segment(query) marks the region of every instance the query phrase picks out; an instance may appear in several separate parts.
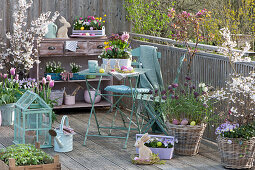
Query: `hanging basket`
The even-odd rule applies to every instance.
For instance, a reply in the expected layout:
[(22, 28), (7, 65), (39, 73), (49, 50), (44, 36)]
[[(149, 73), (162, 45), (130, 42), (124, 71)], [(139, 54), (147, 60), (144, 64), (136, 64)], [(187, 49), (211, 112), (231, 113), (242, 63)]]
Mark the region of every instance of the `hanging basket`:
[(221, 161), (222, 165), (226, 168), (241, 169), (251, 168), (253, 167), (255, 148), (255, 138), (251, 138), (250, 140), (245, 140), (241, 138), (227, 138), (219, 136), (217, 138), (218, 147), (221, 157)]
[(175, 125), (168, 122), (166, 122), (166, 127), (167, 125), (168, 131), (170, 136), (174, 136), (178, 141), (175, 145), (174, 153), (181, 155), (186, 155), (190, 156), (195, 155), (198, 153), (200, 145), (200, 142), (203, 135), (204, 131), (206, 127), (206, 124), (196, 125), (197, 126), (185, 125)]

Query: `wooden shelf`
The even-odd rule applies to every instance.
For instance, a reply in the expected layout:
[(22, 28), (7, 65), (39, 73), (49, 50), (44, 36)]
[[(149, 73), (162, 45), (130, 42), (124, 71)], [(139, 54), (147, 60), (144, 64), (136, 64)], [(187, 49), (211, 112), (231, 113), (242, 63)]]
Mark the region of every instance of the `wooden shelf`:
[[(93, 106), (89, 103), (87, 103), (79, 101), (78, 103), (77, 101), (75, 105), (66, 105), (56, 106), (52, 109), (60, 109), (75, 108), (87, 108)], [(111, 106), (111, 103), (108, 102), (104, 100), (103, 100), (100, 102), (95, 104), (95, 107), (102, 107)]]
[[(56, 83), (73, 83), (82, 82), (86, 82), (86, 80), (71, 80), (67, 81), (61, 80), (59, 81), (53, 81)], [(96, 79), (86, 79), (90, 82), (97, 81), (99, 81), (99, 78), (94, 78)], [(111, 79), (107, 78), (102, 78), (101, 82), (102, 81), (111, 81)]]

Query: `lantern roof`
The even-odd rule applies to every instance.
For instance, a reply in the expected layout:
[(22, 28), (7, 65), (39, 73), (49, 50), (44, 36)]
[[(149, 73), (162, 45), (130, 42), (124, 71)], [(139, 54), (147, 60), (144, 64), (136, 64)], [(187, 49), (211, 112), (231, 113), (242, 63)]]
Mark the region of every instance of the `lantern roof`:
[(15, 104), (15, 106), (23, 110), (27, 110), (31, 109), (29, 107), (33, 104), (38, 104), (40, 109), (52, 109), (39, 95), (29, 90), (27, 90)]

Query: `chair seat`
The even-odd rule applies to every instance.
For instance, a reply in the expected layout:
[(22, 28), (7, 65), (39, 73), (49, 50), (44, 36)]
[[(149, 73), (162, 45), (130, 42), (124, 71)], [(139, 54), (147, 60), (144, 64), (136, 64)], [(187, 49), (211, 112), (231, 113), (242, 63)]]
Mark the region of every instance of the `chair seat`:
[[(112, 92), (116, 93), (129, 94), (131, 93), (131, 88), (129, 86), (123, 85), (115, 85), (111, 86), (108, 86), (103, 90)], [(138, 93), (149, 93), (150, 89), (146, 88), (132, 88), (133, 91), (137, 90), (135, 91)]]

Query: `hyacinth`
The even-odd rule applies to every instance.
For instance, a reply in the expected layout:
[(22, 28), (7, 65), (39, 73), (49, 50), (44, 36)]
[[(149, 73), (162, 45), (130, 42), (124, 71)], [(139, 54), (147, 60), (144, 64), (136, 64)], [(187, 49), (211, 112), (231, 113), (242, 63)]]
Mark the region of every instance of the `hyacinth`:
[[(28, 9), (32, 6), (33, 1), (31, 0), (28, 3), (27, 0), (19, 0), (17, 6), (17, 10), (13, 14), (14, 23), (13, 24), (13, 33), (7, 33), (6, 36), (10, 43), (10, 48), (6, 48), (2, 55), (0, 59), (1, 63), (6, 62), (10, 63), (13, 66), (20, 65), (25, 70), (21, 70), (17, 71), (27, 73), (33, 66), (35, 62), (40, 62), (37, 60), (38, 56), (38, 52), (36, 48), (34, 48), (35, 42), (39, 46), (43, 36), (48, 32), (48, 25), (56, 20), (59, 15), (56, 11), (50, 20), (51, 13), (49, 12), (41, 14), (36, 20), (32, 21), (29, 28), (26, 28), (27, 22), (27, 13)], [(5, 46), (5, 44), (0, 44), (0, 46)]]
[(231, 123), (227, 121), (227, 122), (222, 124), (216, 129), (215, 133), (216, 135), (220, 135), (224, 133), (225, 132), (231, 132), (235, 129), (239, 127), (239, 126), (238, 122), (237, 124), (231, 124)]
[(220, 52), (229, 58), (230, 62), (251, 62), (251, 58), (250, 57), (246, 57), (242, 58), (246, 52), (250, 49), (250, 44), (246, 42), (246, 45), (241, 52), (238, 52), (233, 49), (237, 46), (237, 44), (236, 42), (231, 40), (231, 34), (228, 28), (222, 28), (220, 33), (225, 41), (220, 48), (219, 52)]

